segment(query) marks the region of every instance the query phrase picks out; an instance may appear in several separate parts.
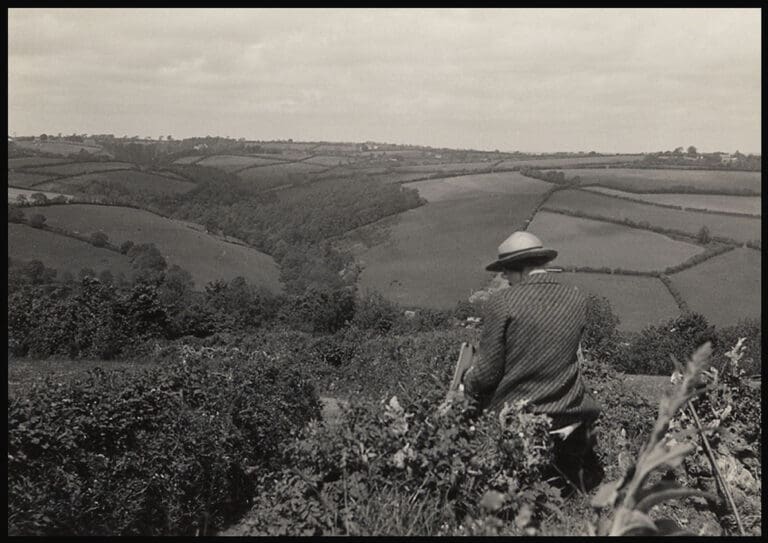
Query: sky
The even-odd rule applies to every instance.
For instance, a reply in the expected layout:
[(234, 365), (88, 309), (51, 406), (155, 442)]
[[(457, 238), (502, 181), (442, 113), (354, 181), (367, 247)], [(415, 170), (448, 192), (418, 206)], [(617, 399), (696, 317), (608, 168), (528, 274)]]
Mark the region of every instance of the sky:
[(702, 151), (761, 152), (761, 44), (760, 9), (77, 9), (9, 9), (8, 133), (19, 135), (89, 133), (178, 138), (212, 135), (261, 140), (381, 142), (467, 149), (536, 152), (570, 151), (643, 152), (693, 145)]

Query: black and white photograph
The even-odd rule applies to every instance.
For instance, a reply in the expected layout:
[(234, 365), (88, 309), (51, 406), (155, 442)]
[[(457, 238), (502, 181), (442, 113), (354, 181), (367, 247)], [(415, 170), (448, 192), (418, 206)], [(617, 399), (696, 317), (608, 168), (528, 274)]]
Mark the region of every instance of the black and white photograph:
[(761, 351), (762, 9), (756, 7), (592, 8), (26, 7), (7, 7), (8, 174), (7, 453), (8, 536), (230, 536), (397, 536), (760, 536), (762, 523)]

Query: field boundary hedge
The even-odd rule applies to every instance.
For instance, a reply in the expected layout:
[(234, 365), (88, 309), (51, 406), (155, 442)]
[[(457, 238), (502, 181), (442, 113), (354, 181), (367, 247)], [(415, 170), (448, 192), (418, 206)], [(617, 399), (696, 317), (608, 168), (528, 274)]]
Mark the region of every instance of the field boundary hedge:
[[(645, 221), (638, 222), (627, 218), (623, 219), (618, 219), (597, 214), (590, 214), (582, 212), (544, 206), (540, 211), (546, 211), (574, 217), (611, 223), (631, 228), (650, 231), (670, 237), (675, 240), (674, 236), (697, 245), (701, 245), (695, 234), (675, 229), (659, 227), (651, 225)], [(726, 237), (715, 235), (710, 235), (712, 240), (731, 245), (738, 246), (749, 246), (761, 250), (761, 244), (757, 240), (741, 241)]]
[[(647, 205), (677, 210), (685, 212), (697, 212), (709, 214), (732, 216), (744, 218), (749, 218), (761, 220), (761, 215), (705, 209), (687, 207), (673, 204), (666, 204), (638, 199), (620, 195), (587, 190), (585, 187), (591, 186), (600, 187), (612, 190), (624, 190), (622, 189), (617, 189), (603, 185), (599, 183), (575, 186), (574, 189), (593, 194), (597, 194), (605, 196)], [(665, 194), (662, 192), (653, 192), (641, 193), (635, 192), (635, 194)], [(623, 191), (626, 192), (633, 192), (631, 191)]]

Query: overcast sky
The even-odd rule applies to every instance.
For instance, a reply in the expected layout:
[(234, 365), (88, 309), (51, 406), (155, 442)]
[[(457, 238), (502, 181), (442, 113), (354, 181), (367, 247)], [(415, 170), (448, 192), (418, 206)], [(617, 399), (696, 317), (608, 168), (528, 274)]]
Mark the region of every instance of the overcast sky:
[(759, 9), (607, 10), (525, 9), (521, 10), (303, 9), (10, 9), (9, 14), (9, 130), (19, 135), (47, 133), (110, 133), (140, 137), (172, 134), (176, 138), (211, 135), (265, 139), (386, 142), (489, 150), (639, 152), (695, 145), (701, 150), (759, 152), (761, 143), (760, 14)]

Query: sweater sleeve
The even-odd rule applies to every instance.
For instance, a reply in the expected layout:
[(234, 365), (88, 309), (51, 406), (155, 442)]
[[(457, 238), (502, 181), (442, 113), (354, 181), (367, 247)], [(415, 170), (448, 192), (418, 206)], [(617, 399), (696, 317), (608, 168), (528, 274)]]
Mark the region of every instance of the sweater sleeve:
[(506, 356), (506, 332), (510, 322), (510, 317), (505, 313), (503, 299), (499, 296), (492, 299), (485, 317), (478, 353), (473, 364), (465, 374), (464, 379), (465, 392), (481, 404), (485, 404), (493, 395), (504, 374)]

